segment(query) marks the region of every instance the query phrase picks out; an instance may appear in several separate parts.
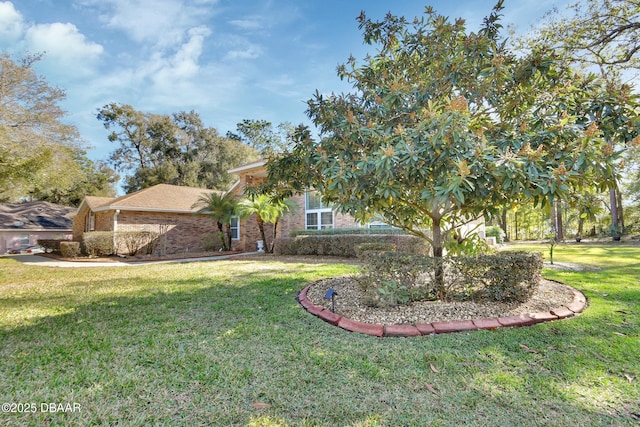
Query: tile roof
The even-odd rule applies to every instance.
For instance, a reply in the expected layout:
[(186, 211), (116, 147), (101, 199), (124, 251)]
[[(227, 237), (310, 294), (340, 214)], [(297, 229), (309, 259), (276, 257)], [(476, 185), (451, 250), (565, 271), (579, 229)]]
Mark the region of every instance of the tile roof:
[(19, 230), (23, 229), (36, 230), (46, 229), (63, 230), (71, 230), (73, 222), (72, 218), (75, 208), (63, 206), (47, 202), (39, 201), (16, 204), (0, 204), (0, 229), (9, 230)]
[(92, 197), (92, 196), (85, 197), (85, 201), (90, 208), (95, 211), (120, 209), (121, 210), (179, 212), (194, 212), (198, 210), (198, 207), (192, 207), (197, 203), (200, 196), (214, 192), (215, 190), (200, 188), (170, 185), (168, 184), (160, 184), (117, 198)]

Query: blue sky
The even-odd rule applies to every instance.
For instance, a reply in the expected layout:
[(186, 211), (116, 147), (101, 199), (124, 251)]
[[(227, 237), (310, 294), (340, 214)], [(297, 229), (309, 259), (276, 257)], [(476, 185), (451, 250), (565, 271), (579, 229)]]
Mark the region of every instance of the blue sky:
[[(350, 54), (359, 59), (374, 51), (364, 44), (355, 19), (363, 9), (370, 18), (382, 19), (387, 12), (412, 18), (422, 14), (426, 5), (432, 5), (441, 15), (466, 19), (469, 29), (476, 30), (497, 0), (405, 0), (399, 1), (363, 0), (91, 0), (0, 0), (0, 48), (17, 59), (27, 52), (46, 52), (45, 57), (35, 68), (50, 84), (64, 89), (68, 96), (62, 107), (69, 113), (65, 121), (75, 125), (91, 147), (87, 153), (93, 160), (105, 160), (116, 147), (107, 140), (107, 132), (95, 117), (97, 109), (110, 102), (126, 103), (141, 111), (166, 114), (194, 110), (200, 114), (206, 126), (217, 128), (220, 134), (235, 130), (236, 124), (244, 119), (264, 119), (276, 124), (285, 122), (309, 124), (305, 111), (305, 103), (317, 89), (322, 93), (347, 91), (349, 87), (336, 76), (336, 66), (346, 61)], [(546, 0), (505, 0), (504, 25), (513, 25), (517, 32), (524, 33), (554, 6), (563, 6), (570, 1)]]

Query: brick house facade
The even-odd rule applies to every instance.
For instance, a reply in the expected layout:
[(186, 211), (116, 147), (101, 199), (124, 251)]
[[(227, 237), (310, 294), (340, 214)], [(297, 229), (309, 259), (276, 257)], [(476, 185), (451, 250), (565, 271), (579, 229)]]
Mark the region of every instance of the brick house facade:
[[(192, 252), (205, 250), (203, 238), (208, 233), (217, 233), (217, 223), (205, 214), (195, 213), (199, 208), (197, 204), (199, 197), (214, 190), (160, 184), (137, 192), (117, 198), (92, 197), (87, 195), (78, 209), (73, 221), (73, 239), (80, 242), (84, 232), (95, 231), (114, 231), (116, 236), (119, 231), (149, 231), (157, 233), (160, 238), (156, 249), (163, 253)], [(117, 249), (119, 253), (125, 252), (121, 242)]]
[[(336, 212), (329, 207), (321, 206), (310, 206), (309, 196), (312, 192), (292, 197), (291, 201), (295, 202), (296, 208), (284, 215), (278, 224), (277, 237), (287, 237), (291, 231), (315, 228), (351, 228), (359, 226), (353, 217)], [(245, 186), (250, 185), (258, 185), (266, 179), (267, 174), (264, 160), (261, 160), (227, 171), (238, 176), (238, 180), (229, 191), (239, 197), (243, 197)], [(239, 233), (231, 246), (242, 251), (257, 251), (257, 241), (261, 239), (255, 216), (239, 219)], [(273, 242), (273, 224), (265, 224), (265, 232), (268, 242)], [(316, 197), (311, 196), (311, 203), (317, 205), (320, 200)]]

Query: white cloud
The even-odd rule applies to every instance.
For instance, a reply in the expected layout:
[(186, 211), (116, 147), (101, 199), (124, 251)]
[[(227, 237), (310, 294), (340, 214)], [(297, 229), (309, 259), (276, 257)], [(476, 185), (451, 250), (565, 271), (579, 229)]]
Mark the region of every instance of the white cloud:
[(29, 47), (35, 51), (42, 52), (46, 52), (45, 58), (49, 64), (55, 64), (57, 68), (62, 68), (73, 74), (85, 73), (89, 71), (97, 59), (99, 59), (103, 52), (103, 47), (96, 43), (87, 40), (74, 24), (57, 22), (49, 24), (39, 24), (31, 26), (26, 31), (25, 38)]
[(122, 31), (135, 42), (148, 44), (158, 47), (172, 47), (182, 42), (186, 31), (191, 28), (201, 26), (214, 12), (212, 6), (216, 4), (218, 0), (201, 0), (188, 2), (177, 0), (85, 0), (83, 4), (98, 7), (101, 11), (100, 19), (108, 26)]
[(239, 19), (229, 21), (230, 24), (243, 30), (249, 30), (253, 31), (263, 29), (264, 27), (263, 23), (261, 18), (257, 17), (251, 17), (253, 18)]
[(8, 2), (0, 2), (0, 39), (3, 45), (6, 43), (14, 43), (20, 39), (24, 33), (25, 25), (23, 17), (15, 8), (12, 2), (6, 1)]
[(237, 36), (226, 35), (220, 44), (227, 50), (225, 57), (225, 59), (233, 60), (240, 59), (254, 59), (263, 55), (263, 49), (261, 45), (253, 43), (246, 38)]

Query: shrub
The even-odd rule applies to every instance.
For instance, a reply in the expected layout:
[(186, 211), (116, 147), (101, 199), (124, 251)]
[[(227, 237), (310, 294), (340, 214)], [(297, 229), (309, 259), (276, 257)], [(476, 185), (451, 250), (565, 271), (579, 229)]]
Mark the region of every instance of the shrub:
[(132, 231), (126, 231), (118, 232), (117, 235), (119, 243), (124, 243), (129, 256), (134, 256), (144, 249), (146, 254), (150, 254), (153, 253), (159, 235), (157, 232), (140, 230), (134, 230)]
[(114, 253), (114, 246), (113, 242), (114, 238), (114, 233), (111, 231), (95, 231), (93, 232), (85, 232), (83, 235), (83, 249), (86, 254), (90, 256), (107, 256)]
[(489, 226), (485, 228), (485, 236), (488, 237), (494, 237), (496, 238), (496, 242), (500, 244), (504, 243), (505, 234), (501, 227), (497, 226)]
[(68, 258), (77, 258), (80, 254), (80, 242), (70, 241), (63, 241), (59, 244), (61, 256)]
[(405, 235), (359, 235), (337, 234), (335, 235), (301, 235), (294, 238), (281, 238), (276, 240), (275, 244), (274, 253), (281, 255), (309, 255), (351, 257), (356, 257), (356, 248), (360, 245), (367, 243), (386, 243), (395, 245), (398, 251), (414, 253), (424, 253), (428, 250), (424, 240), (417, 237)]
[(481, 256), (481, 264), (488, 266), (485, 275), (485, 283), (478, 295), (489, 301), (524, 302), (531, 296), (541, 281), (541, 273), (543, 266), (543, 259), (541, 253), (519, 251), (501, 253), (497, 256)]
[(406, 235), (406, 232), (400, 229), (391, 227), (373, 228), (361, 228), (333, 228), (317, 230), (319, 229), (309, 229), (293, 230), (289, 233), (289, 237), (293, 237), (309, 235), (315, 236), (320, 235), (398, 235)]
[(391, 251), (368, 250), (370, 251), (362, 251), (360, 258), (364, 261), (363, 271), (356, 279), (365, 296), (367, 304), (380, 307), (387, 307), (419, 300), (433, 299), (433, 289), (429, 286), (433, 281), (428, 279), (430, 273), (435, 272), (435, 263), (438, 262), (434, 258), (423, 255)]
[(38, 239), (37, 243), (41, 246), (47, 251), (45, 252), (51, 252), (60, 253), (60, 243), (63, 242), (68, 241), (70, 240), (62, 239)]
[[(443, 300), (462, 300), (477, 299), (487, 301), (514, 302), (525, 302), (532, 294), (540, 282), (543, 263), (541, 253), (521, 252), (505, 252), (492, 255), (483, 255), (471, 257), (448, 257), (437, 259), (420, 255), (386, 251), (364, 251), (361, 256), (364, 262), (363, 272), (356, 278), (369, 303), (378, 306), (389, 306), (419, 300), (439, 298)], [(436, 286), (435, 274), (440, 269), (444, 271), (444, 283)]]
[(220, 236), (220, 232), (210, 232), (202, 235), (202, 246), (205, 251), (218, 251), (222, 249), (222, 246)]
[(370, 242), (366, 243), (358, 244), (355, 248), (356, 257), (361, 258), (365, 252), (374, 251), (382, 252), (383, 251), (395, 251), (398, 249), (394, 243), (386, 242)]
[(475, 233), (460, 239), (455, 238), (446, 241), (444, 245), (449, 255), (464, 256), (474, 256), (492, 253), (493, 251), (484, 239), (478, 234)]

